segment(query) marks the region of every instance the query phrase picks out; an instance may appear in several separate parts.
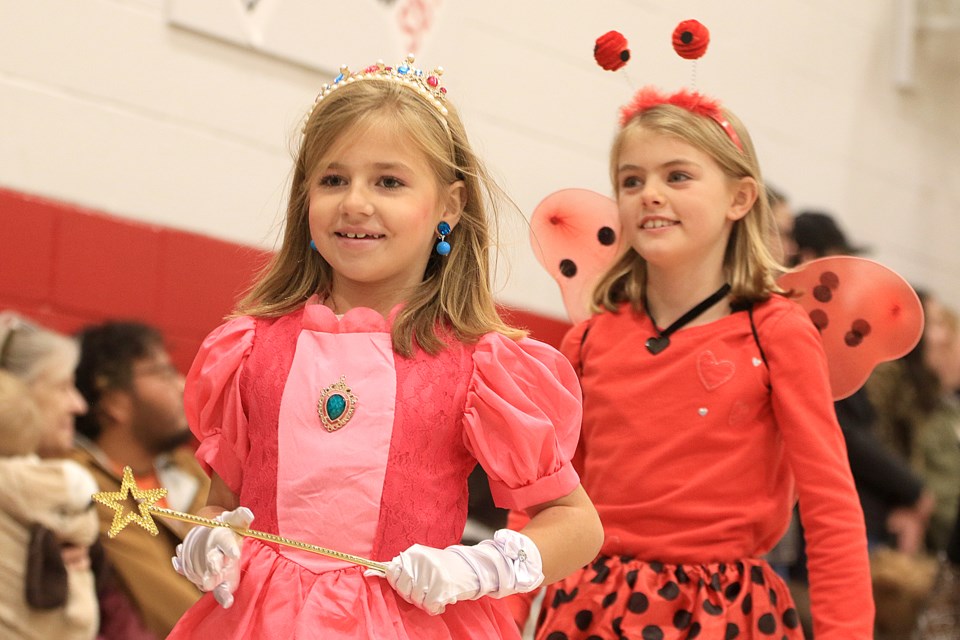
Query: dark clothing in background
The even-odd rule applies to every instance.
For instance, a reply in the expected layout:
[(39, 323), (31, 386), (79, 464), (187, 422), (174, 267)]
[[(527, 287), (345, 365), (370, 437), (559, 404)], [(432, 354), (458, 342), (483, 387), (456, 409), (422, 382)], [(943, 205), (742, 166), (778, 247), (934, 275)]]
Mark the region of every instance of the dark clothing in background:
[(846, 443), (851, 470), (864, 512), (868, 540), (871, 546), (881, 543), (893, 543), (886, 528), (886, 521), (891, 509), (915, 504), (920, 497), (923, 489), (923, 481), (910, 467), (908, 462), (890, 450), (879, 440), (874, 431), (876, 413), (866, 394), (862, 388), (853, 395), (835, 403), (836, 412)]

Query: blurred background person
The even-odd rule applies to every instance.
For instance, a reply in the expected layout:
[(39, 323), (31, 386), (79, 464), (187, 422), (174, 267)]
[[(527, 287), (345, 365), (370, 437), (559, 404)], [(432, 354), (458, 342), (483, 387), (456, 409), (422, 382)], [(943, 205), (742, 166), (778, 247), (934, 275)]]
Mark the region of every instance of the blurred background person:
[(781, 191), (767, 184), (765, 187), (768, 200), (775, 223), (775, 236), (770, 243), (773, 254), (779, 263), (788, 266), (795, 264), (796, 258), (796, 245), (793, 239), (793, 211), (786, 195)]
[(858, 255), (865, 252), (865, 248), (850, 244), (845, 233), (832, 214), (817, 210), (802, 210), (794, 216), (790, 225), (790, 234), (792, 241), (788, 243), (793, 251), (793, 266), (797, 266), (818, 258), (837, 255)]
[(958, 513), (946, 551), (941, 557), (937, 578), (931, 590), (931, 594), (918, 618), (917, 625), (910, 640), (955, 640), (960, 637), (960, 513)]
[[(921, 339), (911, 352), (900, 359), (877, 366), (866, 387), (871, 401), (877, 410), (879, 435), (888, 447), (906, 459), (934, 496), (934, 506), (923, 538), (916, 543), (916, 548), (936, 555), (946, 549), (957, 515), (960, 496), (960, 409), (953, 391), (959, 380), (960, 365), (957, 361), (957, 316), (929, 292), (917, 290), (923, 306), (926, 323)], [(895, 519), (891, 524), (895, 534), (898, 523)]]
[[(77, 449), (73, 457), (92, 472), (102, 492), (120, 489), (123, 467), (130, 466), (140, 488), (166, 487), (168, 495), (157, 505), (194, 514), (206, 502), (209, 480), (195, 459), (183, 407), (184, 376), (174, 367), (158, 330), (139, 322), (110, 322), (85, 328), (78, 335), (82, 351), (76, 371), (77, 386), (91, 409), (77, 420)], [(201, 595), (194, 585), (177, 574), (169, 562), (190, 525), (166, 518), (157, 518), (160, 535), (154, 536), (140, 527), (129, 527), (121, 537), (103, 538), (104, 549), (124, 592), (130, 597), (145, 624), (159, 639), (166, 636), (179, 618)], [(100, 529), (105, 534), (114, 516), (109, 510), (100, 510)]]
[(79, 354), (74, 341), (40, 327), (11, 312), (1, 312), (0, 317), (0, 425), (2, 457), (0, 461), (0, 633), (2, 638), (92, 640), (98, 632), (99, 609), (89, 550), (97, 536), (96, 519), (91, 506), (91, 494), (97, 489), (94, 480), (82, 467), (64, 459), (72, 447), (75, 417), (86, 411), (86, 404), (75, 387), (73, 372)]
[[(947, 403), (957, 405), (960, 401), (960, 350), (960, 320), (956, 309), (944, 305), (938, 297), (931, 297), (927, 304), (925, 323), (925, 340), (927, 345), (924, 356), (924, 361), (937, 375), (943, 391), (942, 400)], [(958, 437), (960, 437), (960, 425), (958, 425)]]

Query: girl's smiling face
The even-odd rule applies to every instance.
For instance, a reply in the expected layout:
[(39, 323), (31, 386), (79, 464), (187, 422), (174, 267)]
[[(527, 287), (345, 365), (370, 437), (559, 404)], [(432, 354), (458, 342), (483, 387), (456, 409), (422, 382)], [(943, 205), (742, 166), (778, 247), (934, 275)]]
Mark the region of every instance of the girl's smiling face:
[(453, 228), (459, 218), (464, 188), (461, 182), (441, 186), (432, 167), (410, 136), (384, 121), (376, 121), (366, 126), (360, 125), (345, 133), (321, 162), (311, 178), (308, 192), (310, 233), (318, 251), (334, 270), (334, 291), (342, 287), (362, 286), (367, 290), (408, 291), (421, 282), (437, 236), (437, 224), (444, 219)]
[(713, 258), (721, 265), (733, 223), (746, 215), (754, 199), (745, 198), (740, 187), (747, 178), (735, 180), (727, 176), (711, 156), (676, 137), (639, 128), (627, 134), (617, 164), (617, 196), (624, 238), (649, 264), (663, 267)]

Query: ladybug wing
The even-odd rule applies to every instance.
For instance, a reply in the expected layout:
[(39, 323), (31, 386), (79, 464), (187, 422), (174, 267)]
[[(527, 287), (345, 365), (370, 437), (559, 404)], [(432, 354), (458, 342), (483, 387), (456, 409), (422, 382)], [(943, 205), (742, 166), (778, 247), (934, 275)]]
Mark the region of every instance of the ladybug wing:
[(847, 397), (863, 386), (876, 364), (904, 356), (919, 342), (923, 329), (923, 312), (921, 303), (913, 289), (899, 274), (872, 260), (849, 256), (835, 256), (809, 261), (802, 268), (784, 275), (777, 282), (785, 290), (793, 289), (801, 295), (794, 299), (805, 309), (820, 332), (828, 363), (831, 387), (835, 401)]
[(602, 275), (616, 261), (620, 251), (620, 225), (617, 204), (608, 197), (586, 189), (565, 189), (547, 196), (532, 212), (530, 224), (530, 240), (535, 255), (539, 262), (558, 283), (569, 319), (575, 323), (590, 317), (590, 299), (594, 287)]

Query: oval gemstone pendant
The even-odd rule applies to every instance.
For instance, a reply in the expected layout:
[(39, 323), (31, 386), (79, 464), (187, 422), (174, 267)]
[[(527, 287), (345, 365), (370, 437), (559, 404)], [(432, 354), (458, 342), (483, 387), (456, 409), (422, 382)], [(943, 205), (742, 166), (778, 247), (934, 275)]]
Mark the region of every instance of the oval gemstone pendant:
[(328, 418), (332, 420), (336, 420), (345, 412), (347, 404), (346, 401), (342, 395), (338, 393), (334, 393), (327, 397), (326, 404), (326, 413)]
[(346, 425), (354, 414), (358, 401), (345, 382), (345, 376), (341, 376), (339, 381), (328, 386), (321, 391), (317, 406), (318, 414), (324, 427), (330, 432), (336, 431)]

